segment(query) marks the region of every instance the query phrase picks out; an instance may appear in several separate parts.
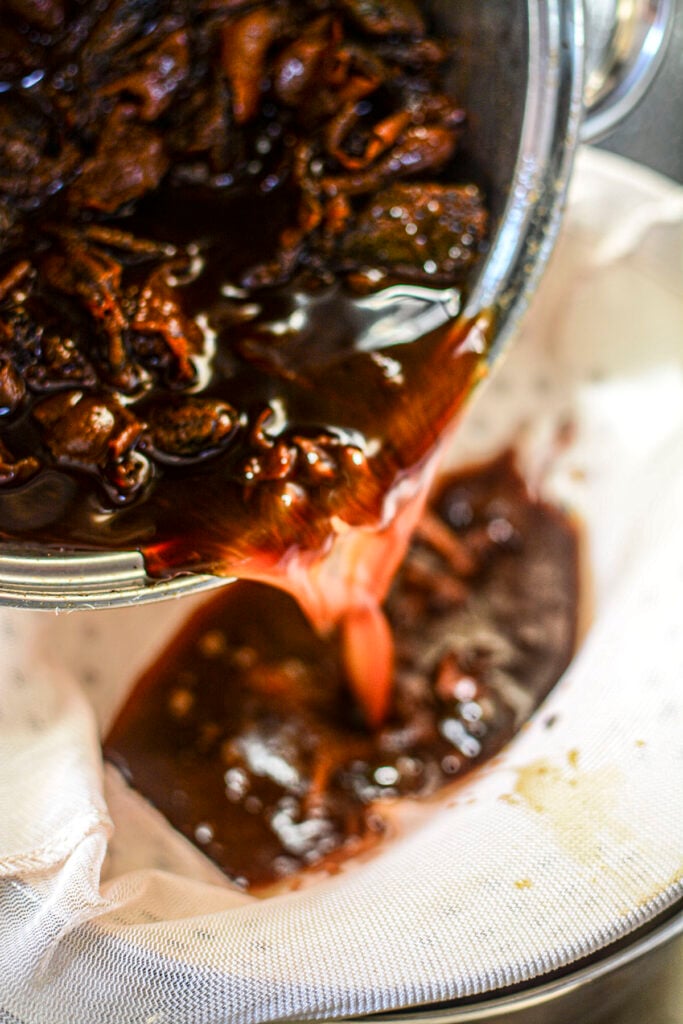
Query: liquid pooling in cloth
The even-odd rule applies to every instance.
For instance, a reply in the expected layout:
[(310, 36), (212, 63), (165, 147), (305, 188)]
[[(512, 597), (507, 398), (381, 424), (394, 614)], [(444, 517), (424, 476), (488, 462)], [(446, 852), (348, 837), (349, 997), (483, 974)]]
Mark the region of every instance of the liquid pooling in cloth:
[[(138, 683), (105, 742), (107, 755), (136, 787), (240, 885), (262, 887), (314, 864), (333, 870), (340, 860), (374, 845), (386, 829), (385, 807), (398, 797), (430, 795), (500, 749), (544, 697), (568, 664), (574, 646), (578, 592), (576, 533), (561, 513), (530, 497), (509, 456), (445, 480), (420, 523), (383, 609), (396, 640), (390, 699), (381, 719), (370, 724), (352, 693), (353, 679), (347, 668), (349, 641), (342, 631), (321, 639), (289, 596), (260, 584), (240, 582), (202, 608)], [(360, 627), (351, 642), (352, 655), (381, 673), (383, 654)]]

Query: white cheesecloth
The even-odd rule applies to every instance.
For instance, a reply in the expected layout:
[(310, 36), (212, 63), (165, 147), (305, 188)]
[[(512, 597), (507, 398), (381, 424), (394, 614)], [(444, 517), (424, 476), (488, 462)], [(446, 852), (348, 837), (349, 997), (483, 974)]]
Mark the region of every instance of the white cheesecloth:
[[(36, 1024), (238, 1024), (351, 1015), (483, 993), (569, 964), (633, 930), (683, 896), (683, 190), (615, 158), (584, 151), (580, 155), (561, 243), (516, 345), (494, 378), (475, 398), (455, 442), (454, 461), (467, 461), (517, 441), (530, 480), (577, 511), (584, 523), (593, 612), (574, 662), (545, 704), (498, 759), (456, 786), (365, 862), (295, 892), (259, 900), (231, 888), (214, 868), (101, 762), (98, 733), (110, 721), (132, 681), (195, 601), (61, 616), (6, 609), (0, 616), (0, 1021)], [(575, 423), (573, 436), (559, 447), (553, 440), (568, 417)]]

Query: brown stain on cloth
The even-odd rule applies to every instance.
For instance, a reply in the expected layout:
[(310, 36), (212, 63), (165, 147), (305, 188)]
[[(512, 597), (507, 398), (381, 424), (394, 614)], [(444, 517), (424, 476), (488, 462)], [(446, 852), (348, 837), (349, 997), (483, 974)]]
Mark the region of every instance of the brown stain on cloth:
[(623, 771), (614, 765), (591, 771), (580, 769), (580, 753), (574, 748), (566, 753), (563, 762), (543, 758), (517, 769), (517, 778), (513, 791), (501, 797), (504, 801), (541, 817), (566, 855), (590, 871), (590, 881), (609, 903), (614, 900), (615, 882), (618, 887), (618, 906), (614, 908), (618, 917), (629, 915), (666, 895), (676, 880), (675, 874), (662, 883), (653, 882), (647, 867), (653, 853), (651, 836), (640, 831), (638, 821), (627, 817), (628, 811), (620, 801), (620, 793), (628, 783)]

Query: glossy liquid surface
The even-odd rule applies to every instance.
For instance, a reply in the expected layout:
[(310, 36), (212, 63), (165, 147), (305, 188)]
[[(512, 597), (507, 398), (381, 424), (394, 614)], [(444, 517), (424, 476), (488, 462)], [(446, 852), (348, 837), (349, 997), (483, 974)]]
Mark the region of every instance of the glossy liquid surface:
[[(416, 473), (480, 373), (487, 328), (453, 324), (458, 295), (483, 252), (487, 227), (484, 193), (472, 182), (458, 151), (466, 116), (445, 88), (452, 56), (450, 43), (436, 39), (413, 0), (368, 5), (356, 0), (303, 0), (300, 4), (232, 3), (23, 3), (16, 0), (0, 19), (0, 181), (0, 536), (10, 541), (67, 547), (142, 550), (152, 576), (191, 571), (265, 577), (282, 576), (286, 559), (318, 560), (348, 526), (376, 529), (396, 512), (396, 493), (406, 473)], [(400, 303), (391, 290), (403, 281), (421, 293)]]
[(288, 595), (256, 583), (239, 582), (208, 603), (186, 626), (135, 688), (106, 740), (106, 754), (173, 824), (242, 886), (262, 887), (316, 865), (334, 870), (342, 859), (376, 844), (384, 832), (386, 800), (431, 795), (498, 751), (546, 695), (570, 661), (575, 640), (578, 596), (576, 533), (560, 512), (530, 498), (508, 455), (443, 482), (421, 522), (384, 606), (397, 645), (390, 712), (380, 729), (368, 730), (350, 691), (337, 633), (321, 639)]

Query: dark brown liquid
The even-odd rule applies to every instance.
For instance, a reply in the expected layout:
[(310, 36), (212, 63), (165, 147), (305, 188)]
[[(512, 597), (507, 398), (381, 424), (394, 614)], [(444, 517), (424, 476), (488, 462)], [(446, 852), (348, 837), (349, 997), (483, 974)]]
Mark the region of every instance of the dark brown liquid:
[[(80, 547), (123, 549), (141, 547), (152, 575), (181, 570), (230, 572), (252, 559), (257, 566), (277, 562), (293, 547), (320, 552), (330, 536), (329, 517), (336, 514), (353, 524), (375, 524), (381, 517), (385, 495), (397, 479), (428, 453), (476, 379), (482, 355), (467, 348), (467, 328), (448, 327), (404, 345), (392, 346), (390, 333), (377, 351), (364, 351), (357, 342), (363, 337), (363, 311), (341, 283), (265, 290), (236, 301), (223, 294), (243, 269), (272, 248), (280, 225), (278, 195), (268, 200), (253, 193), (175, 190), (144, 205), (139, 215), (120, 224), (131, 232), (181, 246), (193, 242), (201, 253), (201, 268), (193, 282), (174, 289), (187, 315), (216, 334), (212, 353), (203, 363), (200, 395), (228, 402), (243, 418), (230, 445), (203, 458), (151, 459), (149, 480), (132, 503), (124, 505), (112, 500), (93, 472), (56, 462), (46, 450), (40, 428), (32, 417), (33, 401), (5, 427), (2, 437), (15, 455), (41, 453), (47, 467), (20, 488), (0, 490), (0, 529), (6, 537)], [(300, 444), (321, 442), (331, 462), (330, 476), (316, 476)], [(144, 419), (155, 402), (155, 391), (127, 404), (130, 411)], [(265, 446), (254, 439), (255, 425), (265, 414)], [(49, 298), (36, 289), (31, 300), (34, 309)], [(272, 451), (278, 444), (287, 463), (280, 466)], [(249, 468), (254, 462), (262, 464), (260, 475), (250, 477)], [(76, 316), (69, 304), (53, 315)]]
[[(442, 484), (399, 572), (384, 608), (396, 638), (394, 697), (389, 717), (378, 731), (367, 730), (345, 680), (337, 635), (322, 640), (313, 630), (290, 597), (260, 584), (239, 582), (203, 607), (137, 685), (106, 740), (107, 755), (171, 822), (241, 885), (262, 886), (312, 865), (329, 865), (377, 841), (384, 829), (382, 802), (388, 798), (429, 795), (498, 751), (545, 696), (569, 662), (575, 639), (578, 592), (576, 531), (558, 511), (530, 498), (508, 455), (487, 466), (459, 474)], [(458, 570), (440, 532), (446, 524), (446, 537), (455, 538)]]
[[(152, 576), (191, 571), (266, 577), (297, 551), (314, 559), (326, 552), (336, 531), (331, 520), (374, 528), (385, 520), (393, 488), (424, 459), (476, 380), (483, 350), (467, 344), (468, 325), (414, 329), (412, 340), (399, 344), (395, 324), (376, 330), (355, 278), (365, 275), (363, 289), (408, 280), (430, 286), (464, 285), (483, 249), (487, 220), (482, 192), (466, 182), (458, 148), (465, 115), (445, 92), (451, 47), (430, 37), (428, 24), (412, 5), (394, 5), (381, 15), (363, 3), (235, 4), (109, 3), (22, 5), (0, 14), (0, 124), (7, 141), (0, 154), (0, 267), (0, 538), (83, 549), (141, 549)], [(294, 92), (290, 78), (306, 51), (313, 62)]]

